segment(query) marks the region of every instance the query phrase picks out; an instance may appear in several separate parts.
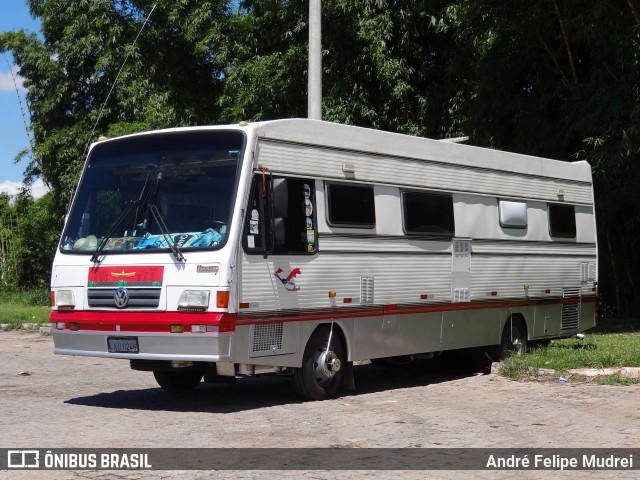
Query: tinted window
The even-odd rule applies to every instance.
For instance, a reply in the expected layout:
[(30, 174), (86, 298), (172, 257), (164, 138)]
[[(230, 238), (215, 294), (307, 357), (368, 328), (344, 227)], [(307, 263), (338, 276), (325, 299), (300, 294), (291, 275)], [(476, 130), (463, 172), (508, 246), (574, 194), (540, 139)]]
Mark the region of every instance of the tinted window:
[(64, 234), (62, 247), (64, 252), (87, 254), (95, 251), (102, 242), (105, 253), (150, 252), (168, 248), (172, 244), (182, 249), (197, 248), (218, 248), (225, 243), (235, 196), (239, 158), (242, 154), (244, 136), (240, 131), (186, 131), (164, 132), (120, 138), (96, 144), (90, 154)]
[[(297, 254), (307, 253), (311, 254), (317, 252), (315, 210), (315, 198), (314, 181), (310, 179), (284, 178), (277, 177), (273, 182), (269, 176), (265, 177), (259, 174), (254, 177), (243, 239), (243, 246), (248, 253)], [(268, 203), (273, 201), (273, 189), (278, 181), (286, 182), (286, 187), (282, 190), (287, 193), (284, 200), (286, 213), (280, 213), (281, 217), (271, 218), (276, 209)], [(277, 226), (275, 222), (280, 222), (281, 244), (277, 239)]]
[(549, 231), (551, 236), (564, 237), (576, 237), (575, 207), (571, 205), (548, 204), (549, 226)]
[(328, 223), (332, 226), (338, 226), (362, 228), (373, 228), (375, 225), (375, 212), (373, 187), (369, 186), (340, 184), (327, 184), (327, 201)]
[(447, 195), (443, 195), (414, 192), (403, 192), (402, 196), (403, 200), (403, 205), (404, 227), (406, 233), (425, 234), (440, 234), (453, 235), (455, 230), (452, 196)]

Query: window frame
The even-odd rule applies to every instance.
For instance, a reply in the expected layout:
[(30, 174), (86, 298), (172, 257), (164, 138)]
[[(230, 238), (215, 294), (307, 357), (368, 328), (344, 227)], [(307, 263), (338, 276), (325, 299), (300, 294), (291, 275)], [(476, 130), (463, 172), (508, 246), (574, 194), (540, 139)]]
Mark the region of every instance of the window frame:
[[(456, 219), (453, 198), (453, 194), (449, 193), (426, 191), (418, 190), (400, 189), (401, 203), (402, 227), (405, 235), (414, 237), (416, 236), (439, 237), (453, 238), (455, 235), (456, 223)], [(413, 195), (436, 198), (445, 199), (449, 200), (451, 209), (450, 213), (451, 227), (449, 230), (440, 232), (436, 231), (420, 231), (410, 230), (407, 225), (408, 215), (407, 198)], [(432, 224), (434, 226), (438, 225)]]
[[(325, 182), (324, 188), (325, 198), (325, 214), (327, 225), (334, 228), (350, 228), (370, 230), (376, 228), (376, 216), (375, 193), (375, 189), (373, 184), (348, 183), (344, 182)], [(343, 222), (339, 221), (337, 222), (332, 219), (332, 195), (331, 191), (332, 187), (345, 188), (351, 188), (371, 191), (371, 203), (373, 218), (373, 222)]]
[[(241, 243), (243, 251), (248, 255), (261, 255), (265, 256), (282, 255), (314, 255), (318, 253), (317, 197), (315, 179), (268, 174), (268, 198), (264, 199), (261, 194), (261, 188), (262, 172), (255, 171), (250, 186), (250, 190), (245, 210), (245, 217), (243, 222)], [(312, 211), (310, 216), (312, 223), (312, 229), (306, 229), (307, 236), (311, 230), (313, 237), (313, 250), (290, 250), (285, 247), (289, 244), (285, 241), (285, 245), (276, 247), (271, 245), (272, 237), (271, 231), (272, 227), (272, 208), (270, 204), (272, 179), (280, 178), (286, 179), (288, 183), (288, 191), (291, 192), (291, 182), (310, 185), (310, 200)], [(257, 198), (259, 215), (258, 224), (259, 231), (263, 231), (265, 236), (260, 245), (250, 249), (248, 242), (253, 205)], [(285, 240), (287, 238), (285, 230)], [(288, 210), (291, 211), (291, 205)]]
[[(498, 217), (499, 223), (502, 228), (509, 229), (528, 229), (528, 206), (526, 201), (522, 200), (502, 199), (498, 198)], [(507, 205), (509, 204), (522, 204), (524, 207), (524, 224), (511, 223), (503, 222), (503, 205)]]
[[(563, 238), (577, 238), (577, 226), (575, 205), (570, 204), (548, 203), (547, 208), (548, 229), (550, 237)], [(568, 212), (569, 208), (572, 212), (573, 221), (569, 226), (569, 231), (562, 231), (554, 230), (554, 223), (565, 219), (554, 218), (559, 212), (559, 210), (564, 210)], [(554, 209), (556, 213), (551, 213)]]

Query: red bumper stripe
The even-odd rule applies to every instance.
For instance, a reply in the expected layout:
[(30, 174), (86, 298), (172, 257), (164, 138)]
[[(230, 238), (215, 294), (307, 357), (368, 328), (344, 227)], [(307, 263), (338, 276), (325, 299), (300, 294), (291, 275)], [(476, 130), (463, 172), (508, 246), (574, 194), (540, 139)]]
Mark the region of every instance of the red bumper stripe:
[(219, 332), (231, 332), (235, 330), (236, 314), (222, 313), (156, 312), (132, 312), (118, 311), (114, 312), (96, 311), (66, 311), (54, 310), (50, 317), (50, 322), (77, 323), (81, 331), (91, 330), (96, 331), (117, 331), (116, 326), (119, 326), (119, 331), (158, 332), (169, 332), (172, 324), (186, 325), (198, 325), (217, 326)]

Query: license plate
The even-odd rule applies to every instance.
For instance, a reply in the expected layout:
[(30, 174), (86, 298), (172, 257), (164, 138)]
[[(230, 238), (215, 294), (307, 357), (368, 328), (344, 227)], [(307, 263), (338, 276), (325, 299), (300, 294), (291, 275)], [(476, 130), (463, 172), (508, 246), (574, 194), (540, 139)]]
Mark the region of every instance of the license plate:
[(107, 337), (108, 347), (108, 351), (111, 353), (139, 353), (138, 338), (136, 337)]

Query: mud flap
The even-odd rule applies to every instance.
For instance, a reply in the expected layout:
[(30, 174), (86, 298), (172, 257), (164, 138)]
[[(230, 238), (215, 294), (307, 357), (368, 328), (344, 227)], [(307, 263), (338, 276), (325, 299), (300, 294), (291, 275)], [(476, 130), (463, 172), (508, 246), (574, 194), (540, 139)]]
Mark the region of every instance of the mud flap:
[(355, 384), (353, 370), (353, 362), (345, 362), (343, 376), (342, 381), (340, 386), (340, 390), (355, 391)]

